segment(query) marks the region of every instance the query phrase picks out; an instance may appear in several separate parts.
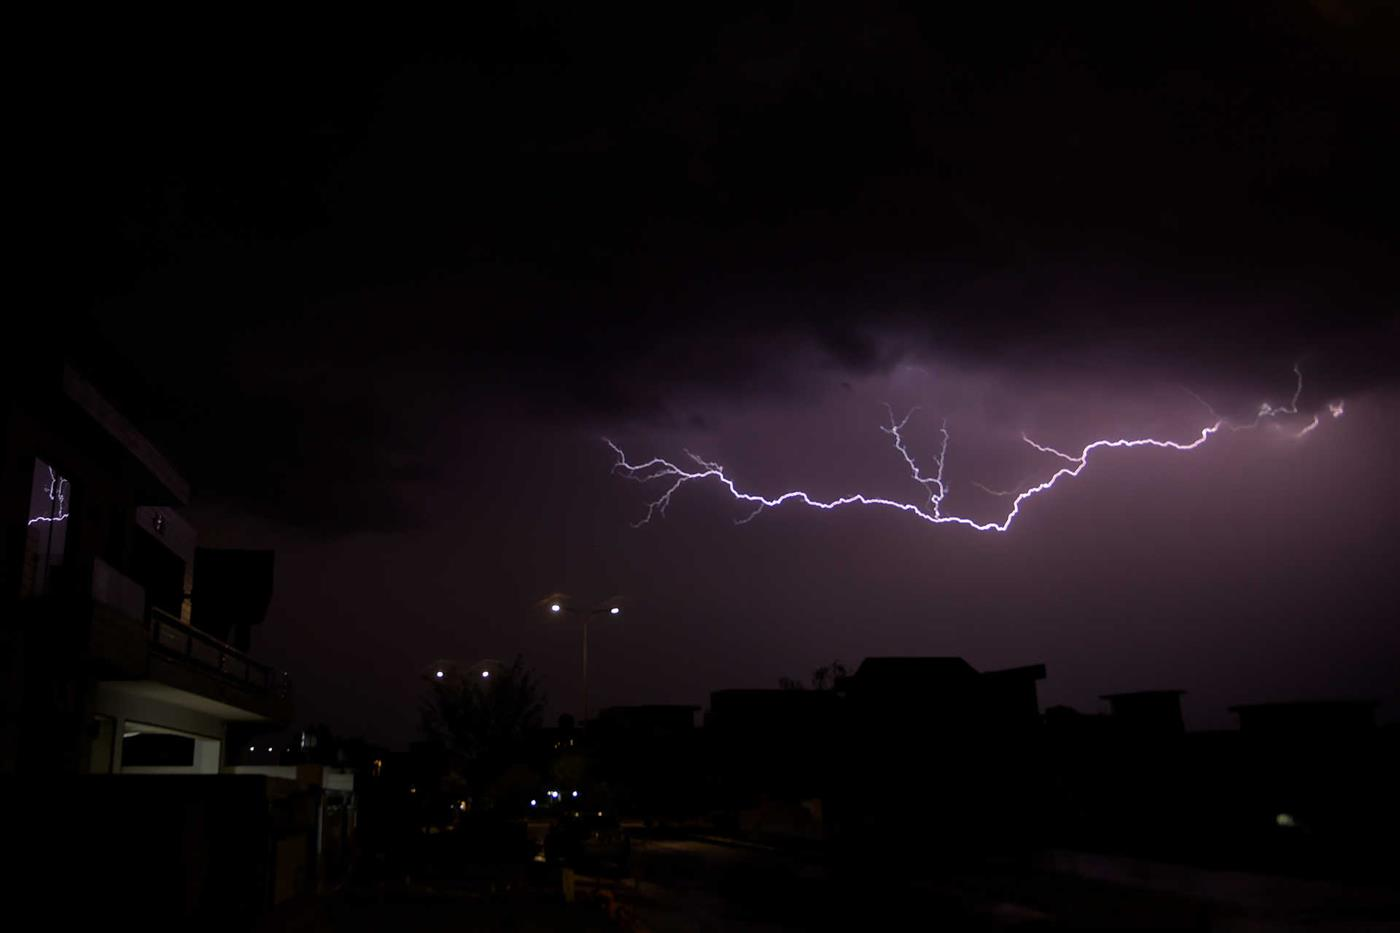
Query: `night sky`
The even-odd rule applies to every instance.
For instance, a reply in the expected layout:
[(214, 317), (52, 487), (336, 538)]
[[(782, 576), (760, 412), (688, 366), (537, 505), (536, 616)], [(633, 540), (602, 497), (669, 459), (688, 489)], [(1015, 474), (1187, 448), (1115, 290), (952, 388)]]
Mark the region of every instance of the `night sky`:
[[(1400, 403), (1395, 166), (1400, 164), (1400, 25), (1393, 5), (1334, 3), (1124, 5), (1088, 12), (775, 4), (741, 19), (558, 12), (536, 5), (448, 25), (133, 24), (45, 38), (23, 94), (39, 219), (33, 234), (48, 309), (19, 323), (17, 342), (66, 349), (179, 463), (194, 484), (203, 543), (277, 549), (277, 594), (253, 652), (290, 670), (297, 683), (298, 718), (398, 745), (414, 735), (423, 672), (438, 659), (526, 658), (547, 684), (550, 714), (578, 711), (578, 630), (534, 609), (547, 592), (628, 599), (621, 621), (597, 624), (590, 645), (593, 705), (704, 701), (712, 688), (770, 686), (829, 662), (883, 654), (961, 655), (981, 669), (1045, 662), (1042, 702), (1097, 709), (1100, 692), (1181, 687), (1190, 726), (1229, 726), (1228, 703), (1323, 697), (1380, 697), (1385, 720), (1400, 717), (1400, 494)], [(1107, 436), (1191, 438), (1218, 413), (1241, 420), (1292, 399), (1295, 363), (1305, 375), (1298, 416), (1273, 429), (1225, 435), (1194, 452), (1105, 451), (1077, 478), (1030, 502), (1006, 535), (929, 525), (889, 510), (780, 508), (736, 527), (747, 512), (712, 484), (685, 487), (664, 519), (633, 529), (660, 492), (612, 475), (607, 435), (637, 460), (695, 451), (755, 491), (924, 498), (879, 425), (917, 404), (905, 437), (926, 467), (948, 418), (947, 508), (985, 520), (1004, 514), (1006, 500), (981, 491), (1043, 480), (1058, 464), (1021, 443), (1021, 432), (1064, 450)], [(1320, 409), (1318, 430), (1292, 437)]]

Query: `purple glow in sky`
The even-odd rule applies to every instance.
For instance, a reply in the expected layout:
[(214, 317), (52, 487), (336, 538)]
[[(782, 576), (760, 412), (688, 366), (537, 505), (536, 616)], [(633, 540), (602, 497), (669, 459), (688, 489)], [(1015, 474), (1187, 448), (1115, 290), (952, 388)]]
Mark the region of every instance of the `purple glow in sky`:
[[(532, 610), (544, 593), (626, 594), (628, 610), (590, 630), (590, 682), (596, 704), (704, 703), (712, 689), (770, 686), (828, 663), (879, 655), (962, 656), (979, 669), (1046, 663), (1042, 700), (1093, 710), (1102, 692), (1180, 687), (1190, 724), (1229, 726), (1228, 703), (1345, 696), (1379, 697), (1400, 716), (1400, 579), (1393, 571), (1400, 532), (1400, 326), (1391, 181), (1400, 146), (1388, 113), (1400, 87), (1393, 19), (1377, 5), (1299, 4), (1270, 15), (1228, 2), (1217, 9), (1031, 6), (1012, 17), (979, 6), (889, 5), (844, 12), (803, 4), (747, 17), (508, 13), (427, 53), (290, 36), (248, 70), (246, 46), (172, 45), (154, 34), (88, 43), (60, 75), (45, 209), (52, 305), (86, 310), (64, 332), (92, 363), (131, 362), (131, 418), (199, 487), (190, 516), (208, 545), (276, 549), (278, 591), (251, 650), (298, 681), (298, 718), (400, 742), (415, 734), (422, 675), (437, 659), (526, 658), (550, 693), (549, 713), (578, 712), (578, 633)], [(26, 348), (47, 341), (48, 319), (29, 315), (8, 343)], [(190, 343), (191, 307), (220, 338)]]
[[(870, 506), (899, 510), (931, 524), (957, 524), (982, 532), (1007, 532), (1026, 501), (1053, 488), (1061, 480), (1080, 476), (1094, 451), (1146, 447), (1182, 452), (1195, 450), (1220, 431), (1251, 431), (1266, 423), (1283, 430), (1277, 419), (1283, 416), (1296, 416), (1303, 387), (1302, 371), (1295, 365), (1296, 385), (1291, 403), (1279, 407), (1264, 401), (1253, 420), (1239, 425), (1222, 418), (1200, 429), (1198, 436), (1188, 441), (1152, 438), (1105, 438), (1088, 442), (1076, 456), (1039, 443), (1022, 433), (1022, 440), (1035, 450), (1069, 462), (1044, 480), (1016, 493), (1009, 509), (1001, 520), (980, 521), (961, 515), (944, 513), (942, 507), (948, 488), (943, 479), (950, 438), (946, 420), (940, 429), (941, 443), (933, 461), (936, 469), (932, 476), (925, 476), (906, 446), (903, 433), (915, 409), (896, 422), (892, 407), (889, 411), (889, 424), (880, 429), (894, 438), (894, 446), (909, 467), (911, 478), (929, 492), (927, 509), (915, 503), (859, 493), (823, 500), (799, 489), (768, 496), (742, 491), (722, 466), (685, 451), (699, 468), (688, 470), (667, 459), (655, 458), (635, 464), (628, 461), (625, 452), (610, 440), (604, 440), (616, 456), (613, 473), (643, 484), (658, 480), (671, 481), (663, 494), (647, 504), (645, 516), (633, 526), (647, 525), (657, 514), (664, 516), (674, 494), (687, 484), (712, 479), (725, 488), (734, 499), (754, 508), (736, 522), (745, 525), (765, 510), (791, 502), (826, 511), (846, 506)], [(1321, 422), (1316, 413), (1306, 425), (1289, 433), (1297, 440), (1312, 432)], [(1327, 410), (1334, 419), (1345, 411), (1341, 400), (1328, 403)], [(1012, 495), (1007, 491), (995, 491), (974, 480), (972, 485), (995, 496)]]

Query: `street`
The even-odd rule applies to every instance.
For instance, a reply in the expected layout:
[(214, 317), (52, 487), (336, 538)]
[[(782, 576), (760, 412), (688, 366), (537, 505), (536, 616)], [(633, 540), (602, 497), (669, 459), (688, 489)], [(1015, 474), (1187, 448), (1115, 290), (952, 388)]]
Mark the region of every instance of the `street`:
[(706, 839), (638, 839), (633, 844), (632, 877), (611, 886), (618, 903), (637, 920), (638, 927), (658, 933), (730, 930), (759, 931), (906, 926), (909, 918), (920, 918), (920, 924), (966, 926), (970, 919), (960, 900), (933, 896), (891, 879), (840, 873), (822, 861), (766, 847)]

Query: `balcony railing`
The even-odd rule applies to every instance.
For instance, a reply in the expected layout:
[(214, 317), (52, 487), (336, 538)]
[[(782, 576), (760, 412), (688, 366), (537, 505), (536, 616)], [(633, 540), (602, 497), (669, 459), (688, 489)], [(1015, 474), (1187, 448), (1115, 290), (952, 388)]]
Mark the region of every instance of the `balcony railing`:
[(152, 638), (155, 645), (167, 652), (214, 671), (238, 684), (282, 698), (290, 695), (290, 682), (286, 674), (254, 660), (211, 636), (182, 622), (179, 618), (152, 606), (150, 613)]

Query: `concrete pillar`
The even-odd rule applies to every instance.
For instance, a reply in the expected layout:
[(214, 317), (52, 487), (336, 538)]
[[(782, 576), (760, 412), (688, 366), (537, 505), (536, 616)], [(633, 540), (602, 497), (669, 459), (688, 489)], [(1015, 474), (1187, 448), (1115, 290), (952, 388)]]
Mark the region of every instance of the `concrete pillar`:
[(120, 716), (114, 716), (114, 733), (112, 761), (112, 773), (119, 773), (122, 769), (122, 754), (127, 722), (125, 718)]

